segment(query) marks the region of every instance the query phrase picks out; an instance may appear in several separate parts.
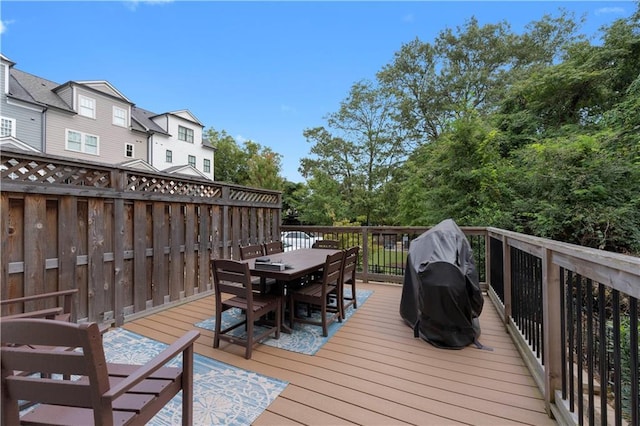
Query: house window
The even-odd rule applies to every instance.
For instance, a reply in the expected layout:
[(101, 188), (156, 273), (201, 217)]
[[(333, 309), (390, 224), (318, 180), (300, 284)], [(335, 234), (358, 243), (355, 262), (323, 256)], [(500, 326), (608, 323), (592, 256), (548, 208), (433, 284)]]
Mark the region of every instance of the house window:
[(95, 119), (96, 115), (96, 107), (95, 100), (91, 98), (81, 95), (79, 95), (79, 104), (78, 113), (83, 116)]
[(90, 154), (99, 155), (99, 137), (94, 135), (87, 134), (80, 132), (72, 130), (66, 129), (66, 149), (71, 151), (82, 152)]
[(118, 107), (114, 106), (113, 109), (113, 119), (112, 123), (115, 125), (123, 127), (127, 127), (127, 112), (125, 109)]
[(4, 117), (0, 117), (0, 136), (9, 136), (16, 137), (16, 120), (14, 119)]
[(172, 163), (172, 151), (170, 150), (166, 150), (166, 154), (165, 161), (168, 163)]
[(188, 164), (193, 167), (197, 166), (196, 165), (196, 157), (192, 155), (189, 155), (188, 158)]
[(211, 171), (211, 163), (209, 159), (204, 159), (203, 162), (203, 171), (206, 173), (210, 173)]
[(125, 156), (129, 158), (133, 158), (134, 156), (134, 145), (132, 144), (127, 143), (126, 145), (125, 143)]
[(191, 143), (195, 142), (194, 141), (194, 134), (193, 130), (182, 126), (178, 126), (178, 139), (184, 141)]

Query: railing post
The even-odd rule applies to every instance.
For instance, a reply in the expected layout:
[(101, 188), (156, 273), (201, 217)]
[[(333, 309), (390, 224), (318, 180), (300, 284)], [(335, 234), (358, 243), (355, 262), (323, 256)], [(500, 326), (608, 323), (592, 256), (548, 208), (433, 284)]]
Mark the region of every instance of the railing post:
[(368, 241), (368, 233), (369, 235), (368, 227), (364, 226), (362, 229), (363, 246), (362, 255), (362, 260), (363, 274), (362, 278), (363, 282), (368, 283), (368, 246), (369, 246)]
[(490, 240), (490, 236), (488, 231), (485, 227), (484, 233), (485, 259), (485, 284), (488, 291), (491, 284), (491, 264), (490, 245), (491, 241)]
[(512, 297), (511, 292), (512, 288), (511, 261), (511, 248), (507, 237), (503, 235), (502, 237), (503, 255), (503, 277), (504, 309), (504, 323), (507, 328), (510, 323), (512, 312)]
[(560, 268), (552, 262), (552, 251), (546, 248), (543, 253), (542, 264), (542, 295), (543, 317), (544, 373), (544, 388), (545, 407), (547, 412), (551, 417), (551, 404), (555, 404), (555, 390), (560, 389), (562, 376), (562, 361), (561, 352), (564, 347), (561, 337), (561, 291)]

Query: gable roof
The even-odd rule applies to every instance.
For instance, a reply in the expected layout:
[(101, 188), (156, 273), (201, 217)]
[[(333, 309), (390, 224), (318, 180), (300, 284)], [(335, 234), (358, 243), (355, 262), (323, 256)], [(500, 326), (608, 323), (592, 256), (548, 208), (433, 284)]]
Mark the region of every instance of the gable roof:
[(0, 138), (0, 148), (4, 150), (4, 149), (11, 148), (20, 150), (24, 150), (34, 152), (40, 152), (39, 150), (31, 146), (12, 136), (5, 136)]
[(201, 127), (205, 127), (204, 126), (189, 110), (185, 109), (184, 110), (180, 110), (164, 113), (166, 114), (159, 114), (162, 115), (172, 115), (183, 119), (192, 122), (201, 126)]
[(152, 118), (158, 115), (148, 110), (133, 106), (131, 112), (133, 120), (140, 126), (143, 131), (147, 131), (153, 133), (158, 133), (169, 136), (171, 135), (165, 131), (165, 130), (152, 120)]
[(172, 166), (172, 167), (162, 170), (164, 172), (171, 174), (178, 174), (192, 177), (194, 176), (201, 177), (205, 179), (210, 180), (210, 178), (199, 170), (187, 164), (187, 165)]
[(105, 80), (89, 80), (85, 81), (80, 81), (70, 82), (73, 84), (83, 85), (84, 86), (106, 94), (110, 96), (119, 98), (124, 101), (128, 103), (133, 104), (130, 100), (114, 87), (112, 84)]
[[(10, 75), (14, 77), (17, 84), (30, 95), (30, 98), (38, 103), (51, 107), (74, 113), (73, 109), (53, 91), (60, 86), (56, 83), (36, 76), (14, 68), (11, 68)], [(13, 85), (17, 93), (20, 91)], [(12, 87), (10, 81), (10, 91)]]
[(125, 167), (133, 168), (148, 171), (158, 172), (159, 170), (155, 167), (146, 161), (141, 159), (133, 159), (135, 160), (124, 161), (126, 162), (122, 162), (118, 165)]

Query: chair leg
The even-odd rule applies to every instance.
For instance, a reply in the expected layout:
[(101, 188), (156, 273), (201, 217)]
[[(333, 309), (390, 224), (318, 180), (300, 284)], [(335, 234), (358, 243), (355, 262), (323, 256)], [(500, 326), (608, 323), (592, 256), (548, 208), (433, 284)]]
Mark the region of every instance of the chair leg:
[(218, 349), (220, 342), (221, 325), (222, 315), (222, 307), (220, 306), (216, 306), (216, 321), (214, 333), (213, 347)]
[(247, 309), (246, 316), (246, 321), (247, 319), (246, 328), (247, 335), (245, 344), (246, 342), (245, 358), (250, 359), (252, 355), (253, 341), (253, 334), (254, 320), (253, 313), (251, 313)]

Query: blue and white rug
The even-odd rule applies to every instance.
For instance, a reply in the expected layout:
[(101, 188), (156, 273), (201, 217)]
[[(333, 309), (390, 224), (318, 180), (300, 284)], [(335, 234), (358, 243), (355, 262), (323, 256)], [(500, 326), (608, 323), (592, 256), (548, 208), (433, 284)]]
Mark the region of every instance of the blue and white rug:
[[(349, 306), (345, 313), (345, 318), (342, 323), (338, 322), (332, 323), (328, 328), (328, 337), (322, 337), (322, 328), (316, 325), (295, 323), (293, 332), (291, 334), (285, 333), (281, 333), (279, 339), (271, 338), (265, 339), (262, 343), (274, 347), (309, 355), (314, 355), (342, 326), (351, 316), (354, 312), (353, 306)], [(245, 317), (241, 310), (234, 308), (223, 312), (222, 318), (223, 328), (240, 321)], [(370, 290), (356, 290), (357, 302), (358, 307), (362, 306), (374, 291)], [(215, 330), (215, 316), (195, 324), (198, 327), (213, 331)], [(231, 332), (240, 337), (244, 334), (244, 327), (239, 328)], [(346, 289), (345, 295), (350, 297), (350, 289)], [(254, 329), (254, 333), (258, 334), (259, 330)], [(319, 313), (315, 313), (312, 315), (319, 315)]]
[[(287, 386), (288, 382), (272, 378), (226, 364), (194, 353), (194, 425), (249, 425), (264, 411)], [(106, 358), (108, 362), (134, 364), (144, 364), (164, 349), (167, 345), (121, 328), (106, 332), (103, 337)], [(165, 406), (148, 424), (153, 425), (174, 425), (182, 423), (181, 392)], [(170, 365), (181, 365), (181, 356), (171, 361)]]

